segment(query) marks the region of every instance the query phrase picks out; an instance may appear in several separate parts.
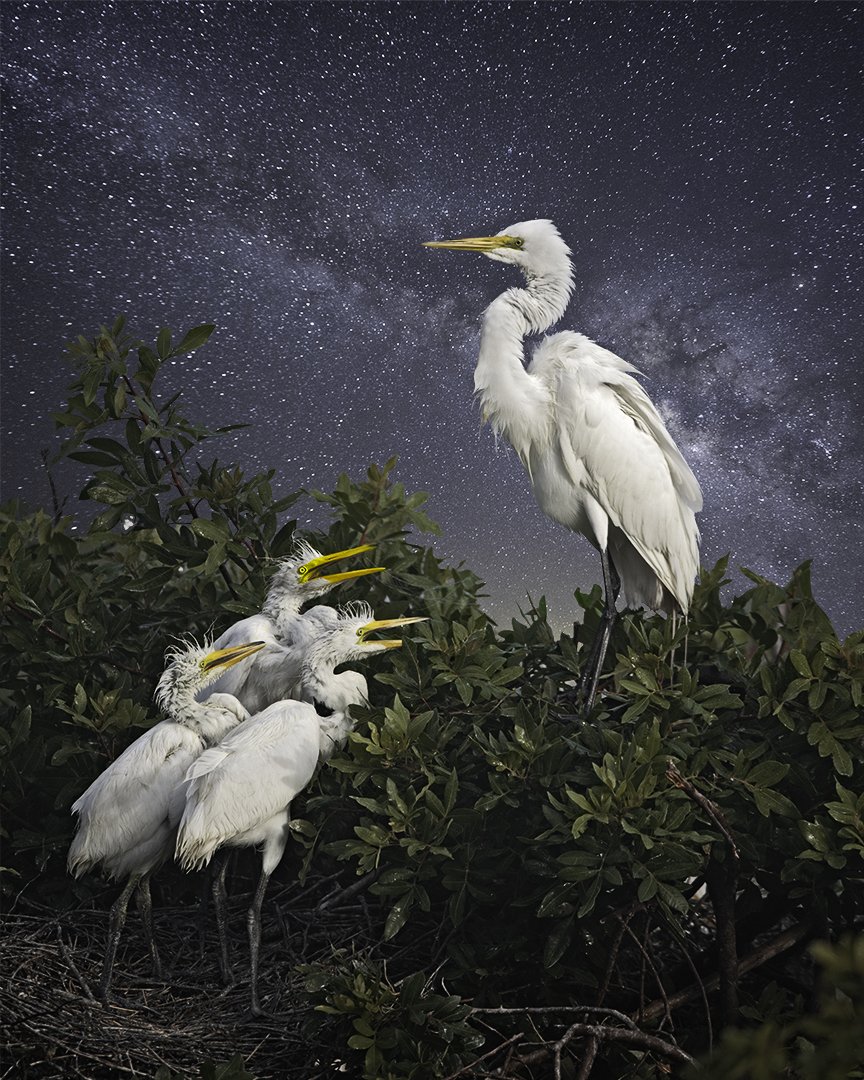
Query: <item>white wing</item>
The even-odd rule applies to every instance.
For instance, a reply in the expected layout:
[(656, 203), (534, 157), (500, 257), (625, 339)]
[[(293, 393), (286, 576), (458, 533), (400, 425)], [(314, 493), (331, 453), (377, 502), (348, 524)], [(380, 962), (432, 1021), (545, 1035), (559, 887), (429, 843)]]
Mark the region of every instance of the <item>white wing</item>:
[(233, 731), (217, 746), (202, 753), (188, 770), (186, 802), (178, 833), (176, 853), (184, 868), (205, 864), (220, 846), (255, 830), (289, 805), (291, 801), (312, 779), (319, 757), (319, 717), (312, 706), (297, 702), (282, 701), (274, 704)]
[(68, 855), (68, 870), (77, 876), (101, 863), (111, 876), (122, 877), (134, 872), (145, 872), (159, 863), (170, 848), (171, 828), (168, 818), (171, 793), (182, 782), (185, 772), (204, 747), (202, 739), (187, 727), (170, 721), (162, 721), (129, 746), (90, 786), (73, 805), (72, 809), (79, 817), (79, 826)]
[(580, 334), (564, 333), (545, 339), (535, 354), (530, 370), (547, 383), (555, 401), (556, 420), (553, 444), (546, 451), (557, 456), (573, 487), (594, 499), (610, 522), (609, 548), (620, 574), (625, 595), (632, 602), (659, 607), (664, 599), (639, 572), (637, 554), (685, 611), (689, 603), (698, 566), (698, 535), (694, 514), (703, 506), (699, 485), (647, 395), (630, 373), (636, 369)]

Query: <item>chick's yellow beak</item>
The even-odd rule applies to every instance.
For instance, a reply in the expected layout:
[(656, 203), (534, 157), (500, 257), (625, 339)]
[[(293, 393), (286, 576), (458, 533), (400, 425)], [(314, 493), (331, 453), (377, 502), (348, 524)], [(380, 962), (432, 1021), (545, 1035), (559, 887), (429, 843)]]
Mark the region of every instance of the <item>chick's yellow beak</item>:
[(218, 668), (226, 669), (247, 658), (265, 647), (266, 642), (252, 642), (220, 650), (213, 651), (206, 655), (200, 662), (201, 671), (208, 672)]
[(374, 545), (367, 544), (321, 556), (309, 560), (297, 569), (298, 578), (301, 584), (322, 578), (333, 584), (354, 578), (384, 571), (384, 567), (365, 568), (331, 574), (325, 572), (326, 568), (332, 563), (359, 555), (374, 549)]
[(487, 252), (502, 248), (521, 248), (524, 242), (522, 238), (503, 235), (495, 235), (486, 237), (468, 238), (429, 242), (424, 242), (423, 246), (456, 250)]
[(372, 620), (358, 629), (357, 634), (359, 644), (364, 645), (388, 648), (399, 648), (403, 643), (401, 639), (375, 639), (370, 641), (366, 640), (369, 634), (378, 630), (393, 628), (421, 622), (428, 621), (428, 617), (407, 617), (394, 619)]

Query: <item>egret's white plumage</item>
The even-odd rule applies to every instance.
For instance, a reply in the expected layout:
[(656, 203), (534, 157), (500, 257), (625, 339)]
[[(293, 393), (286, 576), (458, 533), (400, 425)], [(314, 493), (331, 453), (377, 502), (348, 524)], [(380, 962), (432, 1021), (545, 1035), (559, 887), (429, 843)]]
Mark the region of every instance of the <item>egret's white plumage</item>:
[(371, 630), (418, 621), (414, 619), (372, 621), (370, 609), (358, 604), (334, 620), (320, 621), (301, 647), (295, 645), (292, 653), (300, 674), (291, 690), (304, 700), (278, 701), (234, 730), (217, 745), (201, 754), (188, 771), (185, 804), (177, 835), (176, 856), (185, 870), (205, 866), (220, 847), (261, 847), (262, 870), (249, 918), (252, 965), (252, 1011), (260, 1012), (257, 994), (257, 963), (260, 932), (260, 909), (268, 878), (282, 858), (288, 838), (291, 802), (311, 781), (319, 761), (328, 759), (347, 736), (352, 724), (348, 709), (367, 700), (366, 678), (354, 671), (334, 672), (338, 665), (401, 643), (365, 640)]
[[(548, 219), (514, 224), (495, 236), (432, 243), (428, 245), (483, 252), (490, 258), (517, 266), (525, 276), (527, 287), (506, 289), (485, 311), (474, 386), (485, 419), (512, 444), (526, 468), (539, 506), (549, 517), (582, 534), (602, 553), (607, 600), (605, 639), (614, 616), (616, 570), (626, 604), (687, 613), (698, 568), (699, 535), (694, 516), (703, 506), (699, 485), (648, 396), (634, 377), (634, 367), (580, 334), (565, 331), (542, 339), (526, 368), (524, 357), (524, 337), (544, 332), (564, 315), (573, 286), (571, 251)], [(601, 643), (598, 670), (606, 644)]]
[(171, 852), (174, 838), (169, 812), (172, 798), (193, 761), (249, 715), (239, 702), (228, 695), (215, 695), (202, 705), (194, 696), (203, 686), (217, 678), (224, 667), (252, 654), (254, 646), (244, 644), (216, 655), (209, 647), (190, 644), (169, 650), (168, 664), (157, 686), (156, 701), (168, 716), (137, 739), (101, 773), (71, 807), (78, 818), (78, 829), (68, 852), (67, 868), (76, 877), (99, 866), (110, 878), (129, 879), (112, 912), (112, 927), (101, 986), (103, 996), (108, 991), (116, 946), (131, 891), (138, 887), (156, 968), (159, 964), (149, 924), (149, 877)]
[(309, 637), (320, 624), (330, 624), (336, 617), (335, 609), (319, 604), (302, 614), (300, 608), (306, 603), (321, 597), (340, 582), (380, 571), (381, 566), (338, 573), (330, 573), (331, 563), (372, 550), (372, 545), (365, 545), (324, 556), (304, 540), (298, 540), (291, 556), (282, 560), (270, 580), (262, 611), (233, 624), (214, 643), (215, 649), (227, 648), (235, 643), (254, 640), (265, 642), (265, 647), (246, 664), (231, 669), (199, 696), (203, 699), (213, 693), (227, 693), (237, 698), (254, 715), (272, 703), (292, 696), (291, 689), (299, 674), (297, 658)]

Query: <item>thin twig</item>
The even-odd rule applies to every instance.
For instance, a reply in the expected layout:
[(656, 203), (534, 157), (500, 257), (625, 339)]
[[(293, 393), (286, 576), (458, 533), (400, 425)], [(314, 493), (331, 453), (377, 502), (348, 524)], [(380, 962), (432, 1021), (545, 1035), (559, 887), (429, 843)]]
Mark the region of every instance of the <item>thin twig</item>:
[(573, 1038), (589, 1036), (601, 1042), (615, 1042), (653, 1051), (673, 1060), (695, 1065), (694, 1059), (678, 1046), (643, 1031), (577, 1022), (571, 1025), (560, 1039), (547, 1044), (530, 1054), (520, 1057), (520, 1064), (532, 1064), (544, 1060), (551, 1054), (556, 1055), (557, 1068), (556, 1079), (560, 1076), (560, 1053)]
[(56, 937), (62, 955), (73, 975), (90, 1001), (95, 1003), (96, 1000), (88, 983), (78, 969), (63, 939), (60, 925), (56, 925)]
[[(739, 977), (769, 961), (788, 949), (801, 942), (810, 932), (812, 923), (808, 920), (790, 928), (747, 956), (738, 963), (737, 973)], [(692, 985), (672, 995), (667, 1001), (657, 999), (636, 1014), (636, 1019), (644, 1022), (653, 1020), (663, 1014), (667, 1007), (672, 1010), (698, 996), (703, 988), (706, 993), (717, 989), (719, 985), (719, 976), (714, 976), (703, 984)]]
[(464, 1075), (475, 1068), (478, 1064), (491, 1057), (523, 1038), (523, 1033), (521, 1032), (507, 1039), (502, 1043), (475, 1060), (456, 1071), (448, 1075), (444, 1080), (456, 1080), (456, 1078)]
[(634, 1031), (638, 1031), (639, 1029), (633, 1018), (615, 1009), (603, 1007), (575, 1005), (573, 1006), (548, 1006), (498, 1007), (472, 1008), (472, 1014), (498, 1015), (529, 1014), (575, 1013), (607, 1016), (612, 1017), (626, 1024)]
[(373, 884), (384, 872), (383, 866), (369, 872), (347, 887), (335, 893), (331, 893), (320, 901), (315, 910), (319, 912), (338, 906), (364, 891)]
[(666, 1003), (665, 1018), (673, 1028), (669, 999), (659, 974), (647, 949), (638, 939), (630, 927), (626, 926), (625, 932), (628, 933), (635, 943), (641, 954), (645, 963), (650, 967), (651, 971), (661, 995), (662, 1000)]
[(688, 780), (681, 773), (670, 759), (667, 764), (666, 776), (673, 785), (683, 791), (709, 815), (723, 835), (729, 846), (733, 857), (736, 861), (740, 860), (739, 849), (722, 812), (716, 804), (701, 792)]
[(592, 1070), (599, 1048), (600, 1043), (596, 1036), (592, 1035), (587, 1041), (584, 1055), (576, 1080), (587, 1080)]

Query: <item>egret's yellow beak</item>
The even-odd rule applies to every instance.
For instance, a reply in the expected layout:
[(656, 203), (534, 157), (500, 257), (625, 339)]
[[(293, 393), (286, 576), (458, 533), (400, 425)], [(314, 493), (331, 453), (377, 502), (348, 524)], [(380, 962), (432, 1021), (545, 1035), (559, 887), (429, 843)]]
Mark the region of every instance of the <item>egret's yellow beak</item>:
[(388, 648), (399, 648), (403, 643), (401, 639), (377, 639), (370, 641), (365, 640), (368, 635), (377, 630), (388, 629), (420, 622), (428, 621), (428, 617), (408, 617), (403, 618), (380, 620), (373, 620), (360, 627), (357, 632), (358, 644), (372, 646)]
[(468, 238), (431, 242), (424, 242), (423, 246), (459, 250), (483, 252), (493, 251), (500, 248), (522, 248), (524, 244), (523, 238), (504, 235), (497, 235), (488, 237)]
[(252, 642), (220, 650), (212, 651), (200, 661), (200, 666), (203, 672), (209, 672), (217, 668), (226, 669), (245, 659), (266, 646), (264, 642)]
[(300, 583), (306, 583), (310, 581), (323, 578), (332, 584), (362, 576), (383, 571), (384, 567), (366, 568), (332, 574), (328, 574), (323, 571), (331, 563), (358, 555), (373, 550), (374, 546), (368, 544), (322, 556), (309, 560), (297, 569), (297, 573)]

